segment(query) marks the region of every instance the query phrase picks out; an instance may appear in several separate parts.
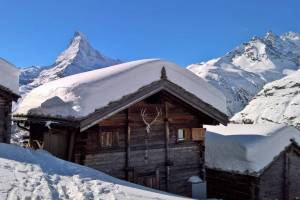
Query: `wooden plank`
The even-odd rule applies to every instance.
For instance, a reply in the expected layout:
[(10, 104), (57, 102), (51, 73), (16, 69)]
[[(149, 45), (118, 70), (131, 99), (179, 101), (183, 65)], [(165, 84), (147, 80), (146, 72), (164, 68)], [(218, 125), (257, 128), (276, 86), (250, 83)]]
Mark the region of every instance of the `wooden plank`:
[(74, 146), (76, 133), (74, 130), (70, 133), (69, 147), (68, 150), (68, 161), (71, 161), (72, 159)]

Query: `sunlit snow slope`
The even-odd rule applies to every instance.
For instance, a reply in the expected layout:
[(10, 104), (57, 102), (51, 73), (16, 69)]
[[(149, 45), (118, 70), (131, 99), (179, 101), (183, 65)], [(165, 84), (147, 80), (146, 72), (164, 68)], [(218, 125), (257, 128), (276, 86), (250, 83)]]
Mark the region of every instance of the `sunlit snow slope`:
[(299, 34), (291, 32), (286, 33), (280, 36), (276, 35), (269, 31), (264, 38), (256, 37), (252, 38), (249, 42), (244, 43), (220, 58), (188, 66), (191, 71), (203, 78), (216, 87), (223, 91), (227, 99), (228, 110), (232, 115), (244, 108), (247, 104), (262, 88), (267, 83), (279, 79), (286, 75), (291, 73), (299, 68), (300, 64), (300, 38)]
[(232, 119), (234, 122), (243, 123), (266, 123), (270, 122), (281, 123), (285, 123), (300, 128), (300, 71), (297, 71), (279, 80), (266, 84), (263, 88), (245, 108), (240, 112), (235, 115)]
[(155, 190), (117, 179), (95, 170), (82, 166), (61, 160), (44, 151), (35, 151), (22, 148), (17, 146), (0, 143), (0, 199), (51, 199), (74, 199), (78, 200), (85, 199), (98, 199), (109, 200), (113, 199), (120, 200), (132, 199), (141, 200), (145, 199), (150, 200), (164, 199), (169, 200), (173, 199), (177, 200), (185, 198)]

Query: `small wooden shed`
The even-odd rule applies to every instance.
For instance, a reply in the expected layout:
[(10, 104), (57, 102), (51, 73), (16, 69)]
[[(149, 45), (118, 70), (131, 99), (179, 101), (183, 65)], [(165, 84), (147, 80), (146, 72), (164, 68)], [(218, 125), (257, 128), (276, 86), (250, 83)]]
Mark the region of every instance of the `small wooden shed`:
[[(193, 176), (204, 178), (204, 145), (205, 131), (203, 124), (227, 124), (225, 97), (220, 92), (187, 70), (167, 61), (157, 60), (141, 60), (67, 77), (42, 86), (32, 91), (20, 106), (13, 118), (16, 122), (30, 130), (30, 142), (37, 141), (45, 146), (44, 148), (59, 157), (94, 168), (116, 177), (150, 187), (178, 194), (189, 195), (188, 179)], [(32, 104), (32, 99), (39, 99), (37, 103)], [(43, 96), (48, 89), (50, 96)]]
[[(294, 128), (281, 125), (266, 125), (230, 125), (227, 127), (217, 128), (209, 127), (206, 144), (207, 149), (206, 168), (206, 177), (208, 189), (208, 197), (215, 198), (220, 198), (226, 200), (291, 200), (300, 199), (300, 147), (296, 141), (300, 141), (300, 131)], [(225, 158), (217, 160), (221, 156)], [(223, 161), (228, 158), (227, 162)], [(223, 149), (223, 154), (220, 150)], [(223, 134), (221, 136), (216, 134)]]
[(19, 78), (18, 80), (19, 71), (11, 64), (5, 60), (1, 58), (0, 59), (0, 142), (5, 143), (9, 143), (10, 141), (11, 129), (11, 123), (12, 123), (11, 119), (12, 103), (13, 101), (17, 101), (19, 97), (18, 92)]
[(1, 85), (0, 86), (0, 142), (7, 143), (11, 142), (10, 141), (11, 129), (11, 120), (12, 102), (14, 101), (18, 101), (16, 100), (20, 97), (19, 96), (11, 91), (7, 88)]

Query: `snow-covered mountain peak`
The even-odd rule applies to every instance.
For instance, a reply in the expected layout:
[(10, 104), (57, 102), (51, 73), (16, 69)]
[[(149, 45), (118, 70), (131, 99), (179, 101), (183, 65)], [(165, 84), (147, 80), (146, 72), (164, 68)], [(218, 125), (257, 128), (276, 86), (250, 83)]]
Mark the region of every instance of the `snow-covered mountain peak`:
[[(58, 68), (63, 68), (64, 72), (68, 75), (74, 74), (73, 70), (78, 71), (76, 70), (82, 71), (82, 69), (75, 69), (73, 68), (79, 67), (80, 68), (84, 67), (89, 68), (93, 68), (97, 67), (110, 65), (110, 64), (115, 61), (104, 56), (92, 47), (88, 41), (86, 36), (79, 32), (75, 32), (73, 37), (70, 42), (69, 45), (66, 50), (63, 51), (57, 58), (54, 65)], [(72, 66), (73, 69), (69, 69)], [(69, 65), (72, 64), (74, 65)]]
[(268, 31), (265, 36), (266, 41), (267, 40), (272, 40), (270, 41), (275, 40), (280, 37), (278, 36), (271, 31)]
[(289, 31), (291, 32), (284, 33), (281, 37), (281, 39), (285, 40), (300, 41), (300, 34), (299, 34), (295, 32)]
[(61, 53), (57, 58), (55, 62), (55, 63), (59, 63), (66, 59), (73, 60), (76, 56), (80, 50), (81, 49), (90, 51), (88, 50), (92, 49), (92, 48), (87, 39), (83, 34), (79, 32), (75, 32), (73, 37), (70, 42), (68, 48)]
[[(69, 44), (65, 50), (58, 56), (53, 65), (40, 68), (40, 70), (35, 68), (25, 68), (22, 72), (21, 76), (24, 75), (22, 81), (24, 84), (21, 88), (21, 93), (25, 93), (36, 87), (53, 80), (59, 79), (59, 78), (75, 74), (113, 65), (121, 63), (121, 61), (119, 60), (112, 59), (103, 55), (92, 47), (85, 35), (79, 32), (75, 32)], [(35, 76), (26, 75), (26, 73), (32, 71), (36, 72)], [(27, 76), (30, 80), (25, 79)]]
[(269, 30), (263, 37), (254, 36), (251, 40), (240, 45), (224, 55), (222, 57), (208, 61), (188, 66), (189, 69), (212, 84), (223, 92), (227, 98), (228, 110), (233, 114), (241, 110), (263, 86), (264, 84), (281, 78), (292, 71), (298, 70), (300, 65), (300, 45), (299, 34), (291, 32), (279, 36)]

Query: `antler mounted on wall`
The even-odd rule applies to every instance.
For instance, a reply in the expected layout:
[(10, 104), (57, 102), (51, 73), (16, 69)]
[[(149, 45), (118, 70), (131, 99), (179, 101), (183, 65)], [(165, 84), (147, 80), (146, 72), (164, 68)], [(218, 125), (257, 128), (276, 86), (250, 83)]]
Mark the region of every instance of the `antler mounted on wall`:
[(157, 113), (154, 119), (150, 122), (148, 122), (146, 121), (147, 113), (146, 114), (147, 109), (145, 108), (141, 109), (141, 115), (142, 119), (146, 126), (146, 131), (149, 135), (151, 129), (151, 125), (154, 124), (161, 114), (161, 108), (160, 110), (157, 106), (156, 109)]

